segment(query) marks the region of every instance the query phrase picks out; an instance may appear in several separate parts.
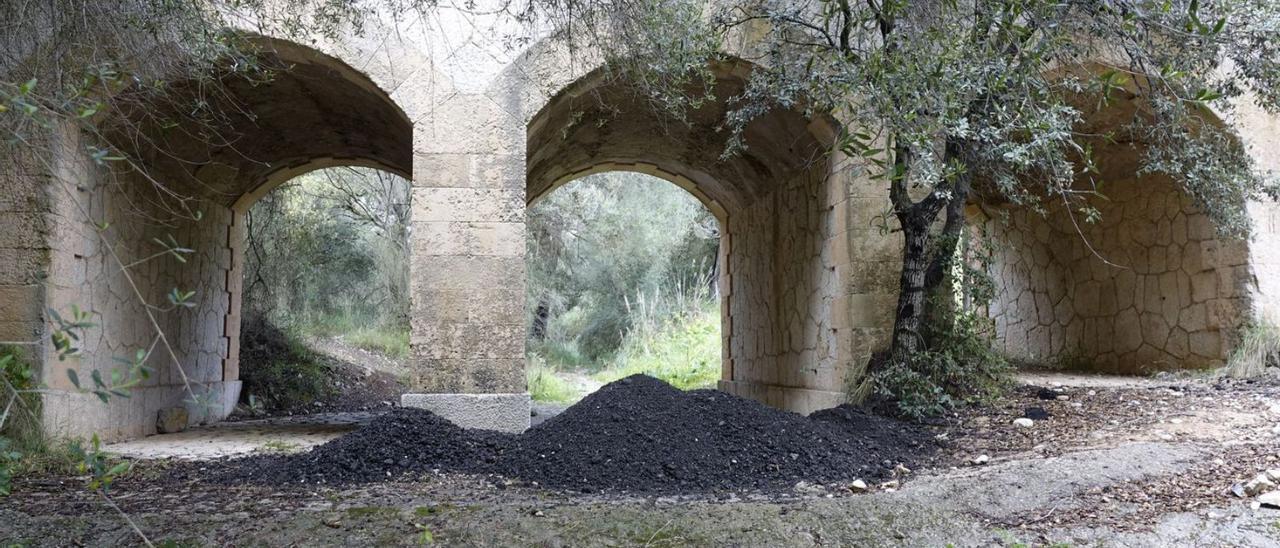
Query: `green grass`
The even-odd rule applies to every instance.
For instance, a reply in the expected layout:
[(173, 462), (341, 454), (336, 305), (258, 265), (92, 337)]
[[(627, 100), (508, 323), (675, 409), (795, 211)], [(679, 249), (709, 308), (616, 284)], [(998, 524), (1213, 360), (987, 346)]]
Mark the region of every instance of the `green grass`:
[(566, 403), (576, 400), (579, 395), (565, 380), (556, 375), (556, 369), (546, 364), (540, 357), (534, 355), (529, 358), (526, 370), (529, 391), (532, 399), (536, 401)]
[(714, 387), (720, 377), (721, 355), (721, 330), (718, 303), (708, 303), (695, 311), (656, 323), (644, 323), (631, 329), (611, 366), (593, 376), (601, 382), (609, 382), (635, 374), (651, 375), (683, 390)]
[(1268, 319), (1249, 325), (1242, 329), (1241, 340), (1228, 359), (1226, 365), (1219, 371), (1222, 375), (1235, 378), (1247, 378), (1260, 376), (1266, 373), (1269, 366), (1273, 366), (1280, 362), (1280, 327)]
[(373, 326), (360, 328), (342, 335), (344, 340), (357, 347), (366, 350), (379, 353), (394, 358), (401, 359), (407, 357), (410, 352), (409, 330), (405, 329), (386, 326)]
[(339, 337), (353, 346), (399, 359), (407, 357), (410, 352), (409, 342), (410, 336), (408, 327), (395, 325), (374, 319), (363, 319), (350, 314), (332, 314), (328, 315), (309, 315), (305, 317), (292, 319), (288, 324), (293, 331), (305, 336), (322, 338)]

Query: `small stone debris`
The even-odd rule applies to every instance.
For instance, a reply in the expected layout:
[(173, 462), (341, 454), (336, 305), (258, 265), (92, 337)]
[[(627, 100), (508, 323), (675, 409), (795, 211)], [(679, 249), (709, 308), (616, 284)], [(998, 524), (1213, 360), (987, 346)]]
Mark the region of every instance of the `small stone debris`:
[(1039, 421), (1040, 420), (1047, 420), (1052, 416), (1048, 411), (1041, 407), (1029, 407), (1024, 410), (1023, 416), (1026, 418)]
[(1276, 404), (1271, 406), (1270, 405), (1269, 411), (1271, 414), (1276, 415), (1280, 415), (1280, 404)]
[(187, 427), (189, 423), (189, 413), (185, 407), (173, 407), (162, 409), (158, 412), (157, 423), (157, 432), (161, 434), (176, 433), (184, 431)]
[(814, 484), (803, 480), (798, 482), (794, 485), (793, 490), (801, 494), (820, 494), (825, 493), (825, 489), (822, 485)]
[(1058, 401), (1067, 401), (1070, 399), (1070, 395), (1063, 394), (1058, 396), (1055, 399)]
[(984, 465), (990, 462), (990, 455), (982, 454), (972, 459), (971, 463), (975, 465)]
[(861, 479), (857, 479), (849, 485), (849, 490), (856, 493), (861, 493), (867, 491), (868, 487), (867, 483)]
[(1062, 391), (1051, 388), (1040, 388), (1037, 392), (1037, 398), (1043, 400), (1049, 401), (1058, 399), (1066, 394)]
[(1243, 483), (1237, 482), (1231, 486), (1230, 490), (1233, 495), (1239, 498), (1244, 498), (1248, 496)]
[(1034, 422), (1032, 419), (1024, 417), (1014, 419), (1013, 424), (1016, 426), (1024, 428), (1030, 428), (1034, 426)]
[(1277, 509), (1280, 509), (1280, 491), (1272, 491), (1259, 495), (1255, 501), (1262, 507)]
[(900, 463), (895, 466), (893, 470), (894, 476), (901, 476), (906, 475), (911, 473), (911, 469)]
[(1245, 483), (1243, 489), (1246, 495), (1253, 496), (1272, 491), (1276, 488), (1276, 484), (1268, 478), (1266, 474), (1264, 473)]
[(878, 485), (881, 490), (890, 492), (895, 491), (899, 488), (900, 484), (899, 480), (890, 480), (882, 483)]

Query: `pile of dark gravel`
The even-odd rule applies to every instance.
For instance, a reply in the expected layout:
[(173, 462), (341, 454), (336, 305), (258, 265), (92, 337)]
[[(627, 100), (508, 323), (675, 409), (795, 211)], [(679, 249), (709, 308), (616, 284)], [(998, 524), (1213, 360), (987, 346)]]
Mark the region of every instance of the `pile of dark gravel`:
[(789, 488), (799, 481), (826, 483), (884, 478), (900, 463), (911, 466), (937, 449), (931, 433), (919, 427), (843, 406), (804, 417), (711, 389), (683, 392), (651, 377), (637, 375), (611, 383), (545, 423), (518, 436), (462, 429), (423, 410), (397, 409), (365, 427), (304, 454), (240, 459), (219, 474), (220, 481), (278, 484), (293, 483), (351, 484), (401, 478), (434, 470), (497, 475), (549, 487), (587, 492), (614, 491), (681, 493)]

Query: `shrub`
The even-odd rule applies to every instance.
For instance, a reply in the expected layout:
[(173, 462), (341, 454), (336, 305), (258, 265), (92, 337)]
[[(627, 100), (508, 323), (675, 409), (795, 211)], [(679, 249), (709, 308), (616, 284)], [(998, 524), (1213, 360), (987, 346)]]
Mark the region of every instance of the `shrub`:
[(246, 403), (251, 395), (261, 403), (261, 407), (267, 411), (277, 411), (304, 405), (333, 394), (332, 369), (324, 359), (308, 349), (296, 335), (281, 329), (259, 317), (252, 317), (245, 320), (241, 333), (241, 378), (244, 384), (242, 396)]
[(952, 320), (949, 328), (935, 324), (931, 330), (930, 347), (905, 361), (881, 360), (872, 372), (873, 403), (885, 411), (918, 420), (939, 415), (959, 406), (988, 402), (1004, 393), (1012, 384), (1012, 366), (993, 348), (991, 321), (978, 313), (962, 311), (948, 315)]

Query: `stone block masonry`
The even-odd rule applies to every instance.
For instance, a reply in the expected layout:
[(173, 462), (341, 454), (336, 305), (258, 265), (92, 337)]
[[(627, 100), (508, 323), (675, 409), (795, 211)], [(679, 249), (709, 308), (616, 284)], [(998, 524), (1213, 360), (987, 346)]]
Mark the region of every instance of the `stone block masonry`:
[[(507, 431), (527, 429), (530, 411), (525, 376), (525, 217), (527, 204), (568, 181), (598, 171), (629, 170), (659, 176), (688, 191), (714, 212), (721, 226), (722, 390), (802, 413), (866, 395), (865, 368), (871, 355), (889, 343), (902, 252), (882, 182), (869, 179), (853, 160), (829, 154), (838, 121), (779, 108), (746, 127), (742, 153), (726, 157), (722, 120), (753, 69), (731, 51), (713, 66), (716, 98), (681, 121), (664, 119), (588, 52), (571, 52), (554, 38), (536, 41), (516, 53), (471, 28), (417, 29), (372, 25), (362, 34), (308, 46), (261, 36), (265, 62), (287, 69), (258, 86), (228, 81), (226, 92), (239, 115), (224, 120), (235, 146), (218, 146), (175, 131), (150, 136), (173, 149), (135, 158), (149, 173), (191, 199), (201, 219), (163, 222), (148, 178), (92, 166), (74, 129), (58, 130), (46, 152), (0, 164), (0, 340), (27, 343), (52, 393), (44, 397), (46, 429), (61, 435), (124, 439), (154, 433), (159, 410), (185, 406), (193, 424), (228, 415), (241, 393), (239, 352), (245, 213), (258, 198), (293, 177), (319, 168), (356, 165), (383, 169), (412, 179), (410, 282), (412, 392), (401, 403), (433, 410), (458, 424)], [(1137, 143), (1111, 149), (1097, 148), (1108, 185), (1098, 224), (1080, 225), (1064, 210), (1041, 216), (999, 204), (974, 203), (971, 218), (998, 245), (992, 272), (999, 292), (989, 309), (1003, 350), (1012, 357), (1130, 373), (1221, 365), (1233, 350), (1242, 324), (1280, 316), (1280, 207), (1251, 203), (1257, 231), (1253, 240), (1224, 240), (1193, 203), (1167, 180), (1136, 174)], [(173, 346), (148, 358), (156, 373), (130, 398), (105, 405), (69, 386), (64, 369), (110, 373), (117, 357), (155, 346), (156, 333), (143, 302), (157, 304), (174, 288), (197, 293), (196, 309), (150, 310)], [(93, 311), (95, 324), (77, 361), (59, 362), (49, 342), (47, 312), (75, 305)], [(1280, 170), (1280, 125), (1273, 116), (1253, 111), (1234, 125), (1264, 167)], [(157, 252), (153, 239), (170, 237), (195, 251), (184, 264), (162, 257), (130, 269), (126, 279), (111, 252), (127, 263)], [(207, 406), (191, 405), (184, 373)], [(110, 222), (105, 246), (94, 223)]]

